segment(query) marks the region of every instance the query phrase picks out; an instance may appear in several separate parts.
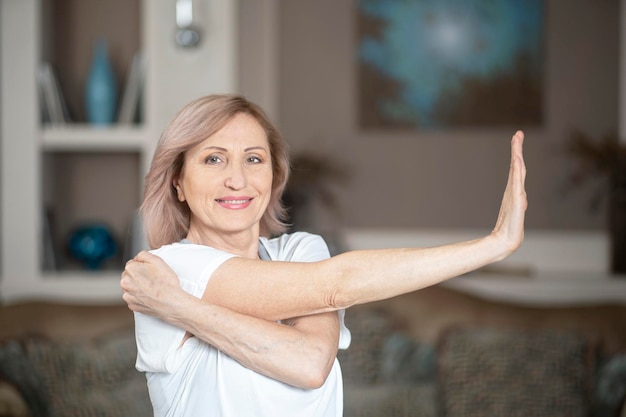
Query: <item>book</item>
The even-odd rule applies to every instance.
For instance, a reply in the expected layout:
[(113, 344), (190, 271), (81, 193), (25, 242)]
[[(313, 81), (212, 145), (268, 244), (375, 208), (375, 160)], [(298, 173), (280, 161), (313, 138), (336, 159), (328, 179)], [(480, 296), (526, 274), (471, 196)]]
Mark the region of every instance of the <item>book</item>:
[(59, 265), (58, 258), (58, 251), (55, 244), (53, 224), (54, 217), (52, 210), (48, 208), (44, 208), (42, 214), (42, 233), (43, 237), (40, 242), (41, 248), (40, 248), (42, 255), (42, 269), (45, 271), (53, 271), (58, 270)]
[(44, 123), (55, 124), (61, 125), (70, 121), (69, 113), (60, 85), (52, 67), (49, 62), (43, 62), (40, 67), (38, 73), (39, 94), (41, 102), (42, 119)]
[(118, 123), (125, 124), (130, 124), (134, 123), (139, 113), (140, 100), (143, 90), (143, 86), (145, 75), (145, 61), (142, 52), (138, 52), (134, 55), (126, 82), (118, 114)]

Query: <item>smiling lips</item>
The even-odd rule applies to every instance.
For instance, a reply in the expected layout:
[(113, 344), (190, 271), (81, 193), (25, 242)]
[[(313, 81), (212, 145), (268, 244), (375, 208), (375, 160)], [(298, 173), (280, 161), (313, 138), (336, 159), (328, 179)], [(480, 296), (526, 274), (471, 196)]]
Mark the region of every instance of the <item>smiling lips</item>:
[(215, 200), (220, 206), (225, 208), (234, 210), (243, 209), (249, 206), (253, 198), (249, 197), (242, 197), (234, 198), (226, 197), (228, 198), (218, 199)]

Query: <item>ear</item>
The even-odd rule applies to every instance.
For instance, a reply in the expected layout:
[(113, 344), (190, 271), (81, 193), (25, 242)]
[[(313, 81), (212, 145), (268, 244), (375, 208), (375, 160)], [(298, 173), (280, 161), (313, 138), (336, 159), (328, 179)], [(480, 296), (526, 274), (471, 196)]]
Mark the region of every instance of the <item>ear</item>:
[(178, 200), (181, 202), (184, 202), (185, 200), (184, 192), (183, 191), (179, 183), (178, 184), (178, 179), (174, 179), (176, 180), (173, 180), (172, 184), (176, 191)]

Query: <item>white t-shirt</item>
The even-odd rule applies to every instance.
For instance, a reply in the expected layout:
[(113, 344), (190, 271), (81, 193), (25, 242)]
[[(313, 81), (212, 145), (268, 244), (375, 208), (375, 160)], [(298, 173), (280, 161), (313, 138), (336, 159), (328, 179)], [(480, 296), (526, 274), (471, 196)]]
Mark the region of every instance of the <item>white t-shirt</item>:
[[(191, 338), (179, 347), (186, 331), (152, 317), (135, 312), (135, 326), (138, 355), (136, 363), (137, 370), (145, 372), (155, 416), (197, 417), (201, 416), (240, 417), (257, 416), (278, 417), (285, 416), (338, 417), (342, 415), (343, 403), (343, 392), (341, 372), (337, 358), (324, 385), (318, 389), (308, 390), (294, 387), (264, 376), (243, 366), (222, 352), (196, 338)], [(212, 274), (220, 265), (234, 255), (202, 245), (176, 243), (151, 251), (166, 261), (179, 277), (181, 286), (187, 292), (199, 298), (203, 295), (206, 285)], [(266, 249), (271, 260), (306, 262), (320, 261), (329, 257), (327, 246), (321, 237), (301, 232), (286, 234), (274, 239), (261, 238), (261, 245)], [(350, 343), (350, 333), (344, 323), (344, 311), (339, 311), (340, 321), (340, 333), (339, 348), (346, 349)]]

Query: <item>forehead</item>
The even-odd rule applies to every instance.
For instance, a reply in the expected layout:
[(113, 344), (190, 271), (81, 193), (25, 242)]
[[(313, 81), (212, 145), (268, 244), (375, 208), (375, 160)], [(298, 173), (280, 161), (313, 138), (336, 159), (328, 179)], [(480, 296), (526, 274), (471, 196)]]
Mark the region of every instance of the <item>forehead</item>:
[(231, 118), (223, 127), (203, 141), (204, 146), (211, 144), (223, 146), (229, 144), (232, 146), (242, 145), (249, 146), (262, 146), (267, 147), (268, 143), (267, 134), (259, 122), (251, 115), (244, 113), (238, 113)]

